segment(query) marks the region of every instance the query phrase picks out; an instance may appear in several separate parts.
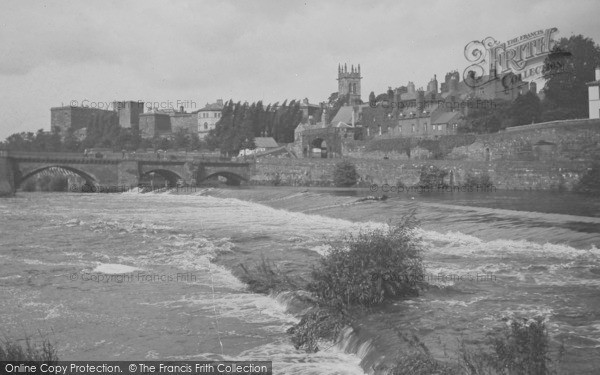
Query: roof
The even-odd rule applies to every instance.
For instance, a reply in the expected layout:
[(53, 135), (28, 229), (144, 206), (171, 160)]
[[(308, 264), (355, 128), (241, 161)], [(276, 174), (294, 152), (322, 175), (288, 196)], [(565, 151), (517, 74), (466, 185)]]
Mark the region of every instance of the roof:
[[(419, 113), (415, 102), (415, 105), (409, 105), (399, 108), (398, 115), (400, 119), (413, 118), (418, 116), (419, 117), (430, 117), (431, 115), (439, 106), (438, 101), (425, 100), (423, 109), (426, 113)], [(415, 116), (412, 116), (411, 113), (415, 113)]]
[(432, 124), (446, 124), (456, 120), (462, 114), (459, 112), (444, 112), (439, 115), (436, 119), (432, 121)]
[(257, 148), (274, 148), (279, 147), (279, 146), (275, 140), (271, 137), (255, 137), (254, 139), (254, 143)]
[(225, 106), (217, 103), (213, 103), (211, 104), (207, 103), (204, 107), (192, 113), (195, 113), (205, 111), (221, 111), (223, 108)]
[(308, 123), (300, 123), (295, 129), (295, 133), (301, 132), (311, 127), (310, 126)]
[(353, 128), (352, 125), (346, 124), (348, 123), (340, 122), (336, 124), (331, 123), (333, 127), (342, 128)]
[[(352, 122), (352, 115), (354, 110), (354, 106), (343, 106), (341, 107), (340, 107), (337, 113), (333, 119), (331, 121), (332, 124), (336, 124), (340, 122), (343, 122), (347, 124), (351, 124)], [(355, 124), (358, 118), (356, 114), (354, 117)]]

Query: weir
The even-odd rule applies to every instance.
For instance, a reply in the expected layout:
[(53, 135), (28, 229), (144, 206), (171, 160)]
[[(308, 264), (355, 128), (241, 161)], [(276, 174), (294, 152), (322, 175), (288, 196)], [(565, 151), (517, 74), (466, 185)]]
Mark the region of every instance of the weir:
[(161, 159), (154, 154), (146, 155), (140, 155), (120, 153), (110, 153), (91, 156), (78, 153), (63, 153), (21, 152), (0, 150), (0, 196), (12, 196), (20, 185), (26, 179), (50, 168), (61, 168), (81, 176), (88, 184), (98, 187), (121, 186), (135, 186), (139, 184), (143, 176), (155, 173), (161, 175), (173, 185), (181, 182), (187, 185), (194, 185), (208, 178), (215, 176), (223, 176), (235, 182), (250, 180), (253, 163), (247, 162), (234, 162), (211, 158), (192, 156), (175, 156), (168, 159)]

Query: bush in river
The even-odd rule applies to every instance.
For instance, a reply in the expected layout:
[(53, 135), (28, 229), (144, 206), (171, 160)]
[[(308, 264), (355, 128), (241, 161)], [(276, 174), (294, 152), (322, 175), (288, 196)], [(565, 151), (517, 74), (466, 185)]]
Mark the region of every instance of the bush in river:
[(330, 242), (330, 250), (313, 270), (312, 279), (307, 288), (315, 298), (316, 304), (315, 308), (303, 316), (300, 322), (287, 331), (293, 335), (292, 340), (296, 348), (302, 348), (310, 352), (318, 351), (318, 340), (335, 340), (343, 327), (352, 321), (348, 310), (373, 307), (395, 299), (410, 296), (416, 296), (424, 286), (424, 268), (421, 254), (422, 250), (421, 239), (415, 233), (417, 223), (414, 210), (396, 225), (389, 225), (387, 229), (377, 229), (370, 231), (361, 231), (358, 235), (348, 234), (340, 241)]
[(357, 306), (368, 307), (377, 305), (395, 298), (418, 295), (419, 288), (423, 286), (424, 268), (421, 255), (422, 249), (420, 238), (416, 236), (414, 230), (417, 224), (413, 211), (411, 214), (395, 225), (391, 225), (386, 229), (377, 229), (370, 231), (361, 231), (358, 235), (348, 234), (341, 241), (330, 244), (331, 248), (327, 255), (321, 259), (320, 264), (312, 271), (312, 281), (307, 288), (323, 303), (337, 309), (343, 307)]
[(546, 326), (541, 316), (533, 319), (515, 319), (502, 329), (488, 333), (487, 345), (479, 345), (475, 348), (467, 346), (464, 339), (458, 342), (457, 359), (449, 358), (447, 354), (443, 362), (435, 359), (429, 350), (416, 335), (409, 335), (396, 329), (396, 333), (406, 343), (406, 347), (397, 356), (391, 368), (379, 367), (379, 371), (386, 371), (392, 375), (427, 375), (431, 374), (448, 375), (544, 375), (560, 374), (558, 367), (564, 353), (564, 347), (560, 347), (555, 361), (550, 358), (550, 348)]

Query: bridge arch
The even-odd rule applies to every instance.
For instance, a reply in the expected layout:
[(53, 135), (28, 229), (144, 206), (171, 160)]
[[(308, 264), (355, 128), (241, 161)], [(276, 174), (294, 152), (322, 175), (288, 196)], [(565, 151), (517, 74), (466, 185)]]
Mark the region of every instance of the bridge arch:
[(225, 177), (227, 180), (226, 184), (231, 185), (240, 185), (241, 181), (247, 181), (247, 178), (235, 173), (227, 171), (219, 171), (212, 173), (203, 178), (202, 181), (204, 181), (211, 178), (221, 176), (221, 177)]
[(62, 165), (49, 165), (40, 167), (27, 172), (23, 175), (21, 175), (21, 171), (17, 171), (17, 178), (15, 178), (15, 188), (19, 188), (22, 183), (31, 177), (44, 171), (53, 168), (60, 169), (71, 172), (83, 178), (87, 184), (92, 186), (97, 185), (97, 180), (94, 176), (79, 169), (68, 166)]
[(177, 173), (171, 170), (158, 168), (146, 171), (140, 176), (140, 181), (144, 180), (144, 179), (149, 177), (153, 174), (157, 174), (169, 182), (169, 186), (177, 186), (179, 180), (183, 180), (183, 178)]

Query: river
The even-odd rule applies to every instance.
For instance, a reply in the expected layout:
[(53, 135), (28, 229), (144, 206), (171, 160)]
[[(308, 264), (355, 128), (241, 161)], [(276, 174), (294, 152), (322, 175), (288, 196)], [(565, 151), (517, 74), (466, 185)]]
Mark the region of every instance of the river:
[[(390, 358), (401, 346), (391, 327), (417, 333), (437, 356), (445, 345), (452, 346), (460, 335), (480, 340), (486, 332), (514, 314), (545, 316), (552, 343), (564, 342), (567, 352), (565, 365), (575, 373), (590, 374), (600, 366), (600, 203), (581, 196), (538, 192), (500, 192), (483, 196), (463, 194), (395, 196), (385, 201), (357, 201), (362, 192), (284, 188), (251, 188), (243, 189), (205, 189), (183, 194), (130, 192), (121, 194), (19, 193), (16, 198), (0, 199), (0, 293), (3, 336), (44, 336), (55, 342), (61, 360), (193, 359), (198, 360), (272, 359), (275, 374), (362, 374), (384, 358)], [(288, 295), (266, 296), (252, 293), (231, 273), (239, 264), (254, 265), (264, 257), (273, 261), (282, 271), (301, 278), (326, 250), (325, 240), (352, 231), (378, 227), (416, 208), (424, 241), (426, 266), (435, 288), (414, 299), (397, 302), (361, 319), (362, 333), (313, 355), (294, 349), (285, 330), (299, 320), (288, 307)], [(478, 281), (439, 279), (439, 275), (486, 275)]]

